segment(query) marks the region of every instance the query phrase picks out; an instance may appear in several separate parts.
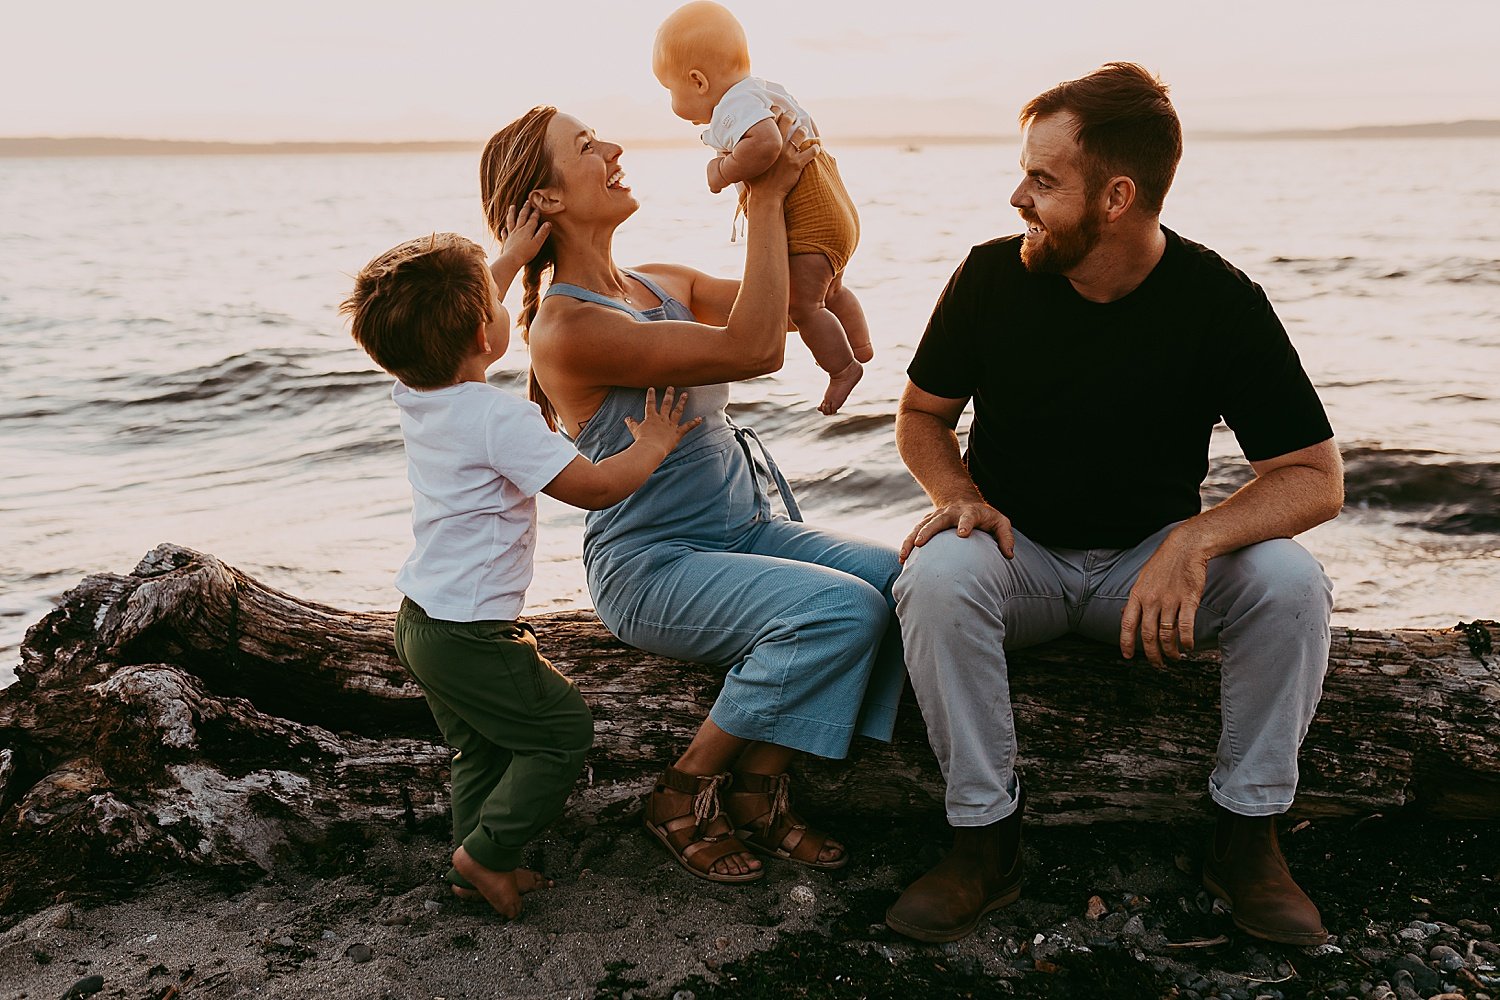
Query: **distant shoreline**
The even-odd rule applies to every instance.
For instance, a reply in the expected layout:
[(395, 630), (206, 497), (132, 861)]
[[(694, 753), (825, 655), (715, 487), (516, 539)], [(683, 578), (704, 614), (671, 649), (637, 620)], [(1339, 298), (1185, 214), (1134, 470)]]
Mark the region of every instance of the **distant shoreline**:
[[(312, 154), (480, 152), (482, 142), (461, 140), (376, 142), (241, 142), (98, 137), (0, 137), (0, 158), (165, 155), (301, 155)], [(1247, 131), (1205, 130), (1188, 133), (1191, 140), (1224, 141), (1262, 141), (1332, 139), (1489, 138), (1500, 138), (1500, 120), (1469, 120), (1456, 122), (1354, 127), (1338, 129), (1302, 129)], [(839, 146), (896, 146), (920, 150), (922, 146), (988, 144), (1016, 141), (1014, 135), (919, 135), (840, 137)], [(635, 139), (624, 143), (630, 148), (697, 148), (696, 140), (658, 139)]]

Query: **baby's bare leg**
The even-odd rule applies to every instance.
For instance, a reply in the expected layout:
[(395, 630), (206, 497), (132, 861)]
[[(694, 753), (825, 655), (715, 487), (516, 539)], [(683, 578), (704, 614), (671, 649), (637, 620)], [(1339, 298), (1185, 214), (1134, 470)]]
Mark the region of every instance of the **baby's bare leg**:
[(833, 278), (825, 297), (826, 308), (839, 319), (855, 358), (862, 363), (872, 361), (874, 353), (868, 326), (862, 307), (854, 293), (844, 283), (842, 273)]
[(825, 299), (834, 277), (832, 266), (823, 254), (796, 254), (789, 257), (790, 274), (789, 315), (820, 368), (829, 373), (830, 382), (818, 409), (825, 414), (836, 413), (863, 375), (863, 369), (854, 352), (839, 318), (826, 307)]
[[(535, 890), (550, 887), (554, 883), (530, 869), (518, 868), (511, 871), (494, 871), (483, 867), (460, 846), (453, 854), (452, 863), (455, 870), (471, 883), (498, 914), (507, 919), (515, 919), (521, 915), (523, 908), (521, 895)], [(454, 886), (455, 894), (467, 898), (470, 891)]]

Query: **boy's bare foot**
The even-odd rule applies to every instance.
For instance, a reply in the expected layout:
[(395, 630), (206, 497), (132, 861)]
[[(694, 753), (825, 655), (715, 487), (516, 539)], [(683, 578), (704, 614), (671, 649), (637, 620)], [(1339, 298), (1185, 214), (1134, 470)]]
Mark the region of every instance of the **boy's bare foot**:
[(453, 854), (452, 863), (455, 870), (474, 885), (477, 891), (453, 886), (454, 895), (467, 899), (481, 895), (498, 914), (507, 919), (515, 919), (521, 915), (523, 908), (521, 896), (532, 891), (550, 887), (555, 883), (531, 869), (519, 868), (509, 871), (496, 871), (485, 868), (476, 861), (460, 846)]
[[(514, 872), (518, 891), (523, 895), (536, 890), (550, 888), (556, 885), (554, 881), (533, 870), (525, 868), (517, 868)], [(467, 901), (478, 901), (484, 898), (478, 890), (466, 888), (454, 884), (450, 886), (454, 896)]]
[(858, 359), (852, 361), (839, 372), (831, 374), (823, 401), (818, 407), (819, 412), (828, 415), (836, 414), (863, 376), (863, 366)]
[(850, 346), (853, 354), (856, 360), (862, 363), (867, 363), (872, 360), (874, 356), (874, 351), (872, 345), (868, 340), (861, 344), (856, 344), (851, 340)]

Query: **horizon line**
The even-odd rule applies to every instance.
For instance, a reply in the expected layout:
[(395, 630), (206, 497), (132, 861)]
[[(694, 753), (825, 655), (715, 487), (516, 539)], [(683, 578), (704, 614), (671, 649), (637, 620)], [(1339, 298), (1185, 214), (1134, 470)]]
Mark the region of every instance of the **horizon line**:
[[(0, 157), (16, 157), (58, 155), (120, 155), (162, 153), (255, 153), (459, 152), (482, 148), (485, 140), (458, 139), (356, 140), (278, 140), (256, 141), (91, 135), (87, 136), (0, 136)], [(1500, 137), (1500, 119), (1467, 119), (1458, 121), (1356, 126), (1337, 128), (1256, 129), (1252, 130), (1201, 129), (1185, 132), (1185, 138), (1212, 141), (1353, 138)], [(919, 148), (923, 145), (960, 145), (1017, 142), (1015, 134), (957, 133), (924, 134), (871, 134), (839, 137), (836, 145), (895, 145)], [(695, 148), (700, 144), (694, 139), (644, 136), (621, 141), (636, 148)]]

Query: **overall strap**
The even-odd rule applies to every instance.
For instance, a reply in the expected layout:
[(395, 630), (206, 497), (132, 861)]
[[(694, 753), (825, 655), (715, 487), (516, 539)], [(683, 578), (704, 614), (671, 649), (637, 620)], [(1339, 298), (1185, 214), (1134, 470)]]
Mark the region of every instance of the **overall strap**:
[(650, 279), (636, 271), (622, 268), (622, 271), (642, 284), (657, 297), (664, 307), (668, 301), (674, 300), (669, 294), (662, 290), (660, 286)]
[(560, 295), (588, 302), (612, 307), (628, 313), (639, 318), (641, 313), (627, 305), (586, 288), (568, 283), (553, 283), (542, 297), (546, 298), (555, 295)]

